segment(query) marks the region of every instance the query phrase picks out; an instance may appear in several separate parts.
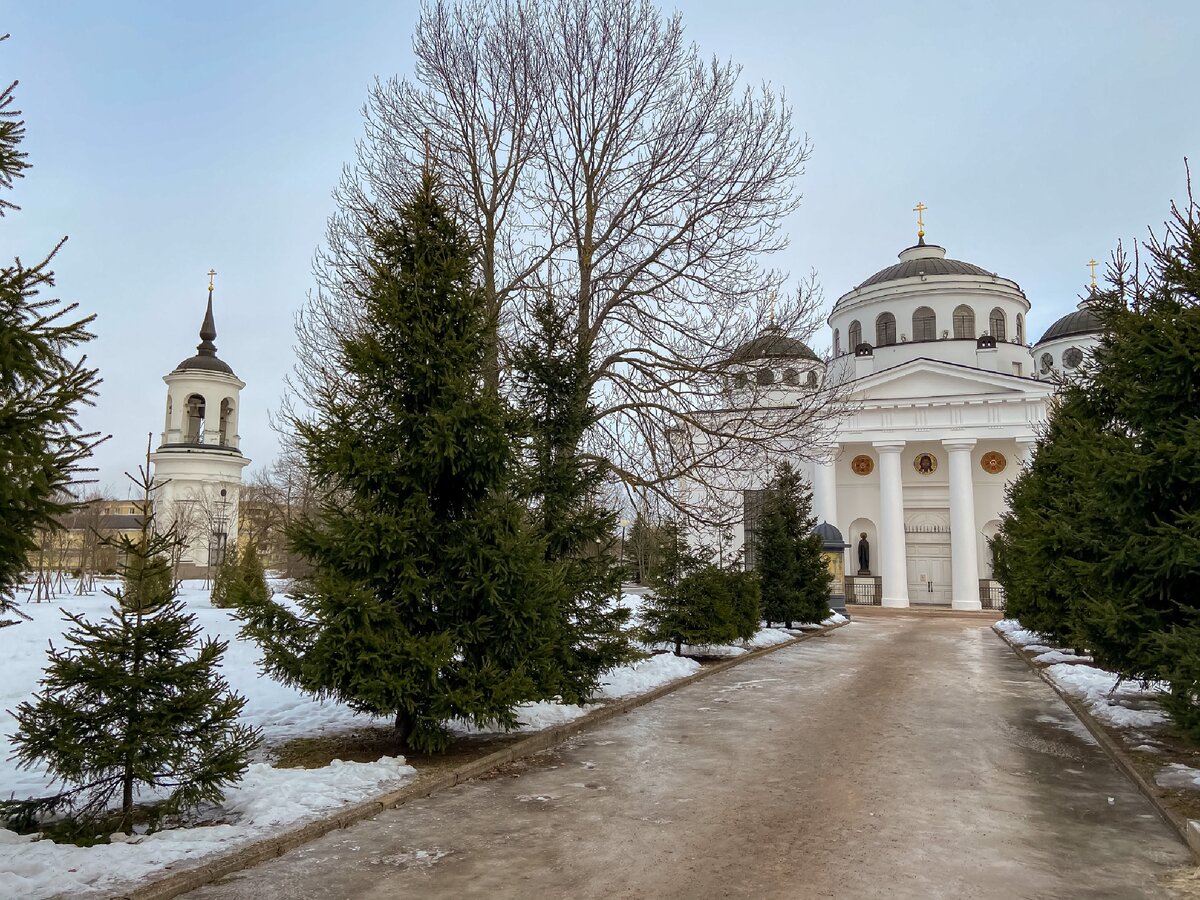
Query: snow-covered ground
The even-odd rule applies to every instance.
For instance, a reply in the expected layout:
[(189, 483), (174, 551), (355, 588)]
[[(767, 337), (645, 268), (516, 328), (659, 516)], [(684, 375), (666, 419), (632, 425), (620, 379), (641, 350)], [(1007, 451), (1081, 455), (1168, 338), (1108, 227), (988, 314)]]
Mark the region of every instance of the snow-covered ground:
[(1158, 749), (1144, 741), (1148, 735), (1168, 720), (1156, 699), (1169, 688), (1166, 684), (1154, 682), (1145, 685), (1136, 681), (1122, 680), (1115, 674), (1092, 665), (1092, 657), (1052, 646), (1043, 635), (1024, 629), (1019, 621), (1008, 619), (996, 623), (994, 628), (1024, 650), (1034, 654), (1033, 663), (1043, 667), (1045, 675), (1064, 693), (1079, 700), (1101, 722), (1121, 730), (1128, 744), (1136, 750), (1154, 752)]
[[(228, 611), (212, 607), (202, 581), (184, 582), (180, 595), (206, 634), (228, 640), (221, 671), (232, 689), (247, 699), (241, 718), (262, 731), (264, 742), (242, 782), (227, 791), (221, 809), (209, 810), (204, 820), (222, 823), (182, 827), (88, 848), (37, 840), (0, 829), (0, 898), (84, 897), (102, 894), (116, 884), (139, 880), (177, 862), (227, 850), (293, 824), (399, 787), (416, 773), (400, 756), (366, 763), (336, 761), (317, 769), (275, 769), (270, 763), (275, 748), (295, 737), (323, 735), (388, 722), (380, 718), (361, 715), (334, 701), (320, 702), (260, 675), (258, 647), (237, 638), (237, 626)], [(48, 603), (21, 605), (32, 620), (0, 629), (0, 709), (11, 710), (37, 690), (50, 642), (63, 647), (64, 608), (92, 619), (106, 616), (113, 601), (98, 591), (94, 595), (60, 597)], [(610, 671), (601, 683), (596, 700), (612, 700), (642, 693), (697, 672), (701, 665), (691, 658), (659, 654)], [(49, 793), (54, 785), (44, 769), (20, 770), (12, 758), (9, 737), (16, 727), (12, 717), (4, 714), (0, 758), (0, 796), (30, 797)], [(588, 712), (582, 707), (542, 701), (519, 707), (520, 731), (533, 731), (570, 721)], [(731, 656), (789, 641), (796, 635), (776, 629), (764, 629), (741, 646), (702, 648), (708, 656)], [(642, 597), (626, 593), (622, 603), (640, 614)], [(454, 729), (466, 734), (482, 731), (459, 724)], [(835, 615), (825, 623), (844, 619)]]

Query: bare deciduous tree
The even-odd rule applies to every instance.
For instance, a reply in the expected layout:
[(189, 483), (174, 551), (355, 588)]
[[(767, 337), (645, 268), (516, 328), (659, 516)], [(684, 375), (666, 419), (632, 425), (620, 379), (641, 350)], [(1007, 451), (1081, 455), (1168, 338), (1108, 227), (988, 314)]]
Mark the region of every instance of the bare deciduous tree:
[(818, 325), (819, 294), (811, 280), (785, 292), (785, 274), (764, 266), (764, 259), (785, 245), (780, 223), (797, 205), (796, 183), (810, 150), (794, 133), (790, 105), (768, 86), (744, 87), (739, 66), (703, 56), (685, 40), (680, 15), (665, 16), (646, 0), (468, 0), (439, 2), (424, 5), (414, 38), (415, 77), (376, 83), (364, 111), (367, 130), (355, 166), (346, 170), (325, 250), (317, 260), (318, 289), (298, 319), (299, 365), (291, 386), (299, 398), (342, 392), (344, 375), (329, 364), (339, 337), (357, 328), (364, 237), (400, 203), (423, 165), (431, 166), (479, 247), (480, 277), (494, 316), (497, 382), (503, 390), (506, 350), (525, 329), (532, 298), (552, 295), (569, 310), (578, 353), (587, 361), (595, 416), (579, 450), (602, 461), (627, 490), (716, 522), (725, 517), (713, 494), (742, 487), (772, 453), (804, 454), (835, 400), (825, 386), (797, 392), (766, 416), (758, 414), (756, 385), (734, 397), (729, 389), (738, 350), (760, 335), (769, 320), (781, 334), (805, 339)]

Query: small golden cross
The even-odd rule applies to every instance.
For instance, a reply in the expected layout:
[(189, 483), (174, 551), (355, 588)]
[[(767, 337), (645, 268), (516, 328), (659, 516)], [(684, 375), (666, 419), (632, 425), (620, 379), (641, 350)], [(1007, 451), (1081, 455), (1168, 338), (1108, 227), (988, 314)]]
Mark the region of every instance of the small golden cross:
[(923, 212), (929, 208), (919, 201), (916, 207), (912, 210), (918, 212), (918, 223), (919, 229), (918, 233), (919, 237), (924, 237), (923, 224)]
[(219, 274), (215, 270), (212, 269), (207, 273), (209, 277), (209, 282), (208, 289), (210, 293), (213, 291), (213, 279), (216, 274)]
[(1093, 257), (1087, 265), (1091, 268), (1091, 287), (1093, 291), (1096, 289), (1097, 284), (1095, 270), (1098, 263)]

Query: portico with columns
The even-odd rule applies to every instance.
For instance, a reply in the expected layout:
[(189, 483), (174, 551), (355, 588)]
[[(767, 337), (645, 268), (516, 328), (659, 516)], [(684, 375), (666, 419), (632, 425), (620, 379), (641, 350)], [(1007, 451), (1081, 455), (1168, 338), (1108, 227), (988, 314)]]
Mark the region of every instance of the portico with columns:
[[(839, 298), (829, 316), (833, 354), (824, 364), (824, 379), (841, 390), (843, 404), (830, 440), (824, 446), (806, 447), (797, 462), (811, 480), (815, 518), (836, 526), (846, 544), (847, 600), (898, 608), (930, 604), (964, 610), (1000, 607), (988, 539), (995, 534), (1006, 508), (1006, 487), (1032, 456), (1038, 427), (1046, 420), (1054, 384), (1037, 379), (1026, 331), (1030, 303), (1017, 283), (977, 265), (948, 258), (943, 247), (925, 243), (923, 228), (916, 244), (899, 253), (900, 262), (875, 273)], [(733, 360), (751, 366), (789, 366), (765, 354), (745, 352)], [(787, 405), (785, 390), (769, 396), (771, 406)], [(813, 353), (802, 345), (793, 351), (796, 359), (812, 360)], [(747, 546), (752, 542), (754, 523), (747, 521), (743, 531)]]

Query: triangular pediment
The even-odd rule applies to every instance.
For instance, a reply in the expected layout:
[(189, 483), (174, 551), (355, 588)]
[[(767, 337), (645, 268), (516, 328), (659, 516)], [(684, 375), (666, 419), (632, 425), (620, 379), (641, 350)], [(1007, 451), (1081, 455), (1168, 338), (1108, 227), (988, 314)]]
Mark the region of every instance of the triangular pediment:
[(856, 379), (847, 385), (851, 399), (867, 401), (894, 400), (944, 400), (974, 397), (991, 397), (1048, 396), (1053, 386), (1035, 380), (942, 361), (923, 358), (906, 362), (891, 368)]

